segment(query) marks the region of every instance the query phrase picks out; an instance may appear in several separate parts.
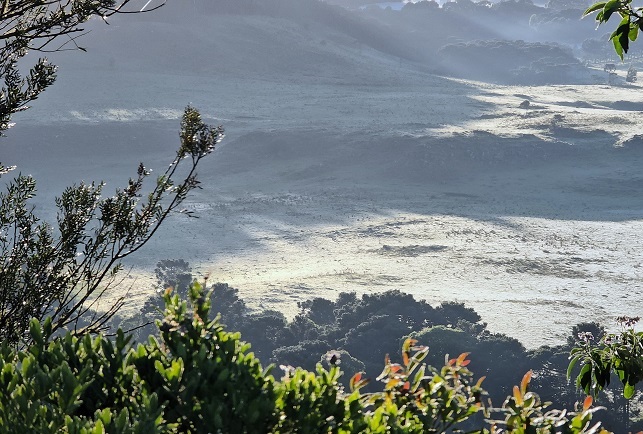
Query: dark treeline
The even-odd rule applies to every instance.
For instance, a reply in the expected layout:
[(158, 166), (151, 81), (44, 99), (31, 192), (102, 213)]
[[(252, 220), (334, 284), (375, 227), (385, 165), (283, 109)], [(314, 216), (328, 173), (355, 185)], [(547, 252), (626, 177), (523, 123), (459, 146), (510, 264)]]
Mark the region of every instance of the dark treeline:
[[(428, 363), (437, 366), (443, 364), (446, 355), (456, 356), (465, 352), (470, 353), (471, 368), (478, 376), (486, 376), (484, 385), (494, 405), (499, 406), (513, 387), (527, 371), (534, 370), (533, 389), (546, 401), (551, 401), (556, 408), (571, 408), (584, 397), (566, 377), (570, 351), (581, 332), (591, 332), (597, 339), (605, 332), (598, 323), (581, 323), (572, 329), (566, 343), (555, 347), (545, 346), (529, 351), (518, 341), (505, 335), (490, 332), (477, 312), (461, 303), (445, 301), (436, 307), (396, 290), (358, 296), (354, 293), (341, 293), (335, 301), (318, 298), (300, 302), (298, 314), (290, 321), (280, 312), (274, 310), (252, 311), (240, 297), (237, 289), (220, 283), (211, 286), (213, 311), (218, 314), (227, 329), (241, 332), (242, 339), (251, 343), (253, 352), (262, 360), (275, 366), (288, 365), (313, 370), (318, 363), (323, 363), (334, 354), (339, 355), (345, 382), (356, 372), (365, 372), (370, 379), (379, 376), (386, 353), (397, 358), (401, 343), (409, 336), (430, 347)], [(183, 298), (193, 277), (189, 264), (181, 260), (167, 260), (159, 263), (156, 272), (160, 288), (173, 287)], [(626, 420), (633, 420), (632, 407), (617, 394), (607, 394), (597, 403), (608, 408), (597, 415), (607, 428), (617, 432), (625, 432)], [(149, 298), (137, 317), (113, 319), (120, 327), (132, 328), (146, 322), (148, 326), (136, 330), (135, 337), (144, 342), (156, 329), (152, 322), (160, 318), (162, 299), (157, 295)]]

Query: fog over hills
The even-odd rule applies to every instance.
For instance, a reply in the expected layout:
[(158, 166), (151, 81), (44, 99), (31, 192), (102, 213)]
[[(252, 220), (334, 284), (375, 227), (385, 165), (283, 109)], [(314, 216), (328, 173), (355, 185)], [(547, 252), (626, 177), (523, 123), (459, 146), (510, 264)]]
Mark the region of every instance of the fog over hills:
[(552, 11), (522, 2), (490, 7), (482, 19), (474, 19), (469, 2), (436, 10), (432, 5), (407, 6), (401, 11), (359, 9), (361, 1), (325, 3), (310, 0), (192, 2), (192, 8), (176, 2), (148, 15), (116, 17), (108, 26), (96, 19), (89, 24), (91, 32), (78, 41), (88, 52), (62, 52), (50, 56), (60, 69), (58, 82), (26, 111), (15, 117), (17, 124), (3, 141), (3, 163), (17, 164), (22, 172), (34, 174), (39, 182), (38, 210), (52, 218), (53, 196), (80, 179), (108, 181), (107, 191), (123, 184), (141, 160), (158, 172), (171, 158), (177, 143), (178, 119), (188, 102), (201, 110), (209, 122), (225, 125), (227, 138), (199, 170), (204, 187), (187, 204), (200, 218), (175, 217), (132, 264), (131, 310), (153, 290), (151, 269), (164, 258), (184, 258), (202, 273), (238, 288), (254, 306), (291, 311), (296, 302), (314, 296), (334, 297), (340, 291), (370, 292), (397, 288), (430, 301), (457, 300), (477, 309), (493, 330), (515, 336), (530, 346), (558, 342), (572, 324), (598, 317), (608, 323), (615, 315), (641, 312), (641, 238), (643, 204), (641, 168), (643, 143), (634, 133), (643, 105), (640, 87), (623, 81), (627, 66), (620, 66), (611, 87), (601, 62), (581, 60), (583, 40), (598, 36), (591, 23), (568, 20), (580, 29), (575, 40), (562, 40), (561, 27), (545, 18)]

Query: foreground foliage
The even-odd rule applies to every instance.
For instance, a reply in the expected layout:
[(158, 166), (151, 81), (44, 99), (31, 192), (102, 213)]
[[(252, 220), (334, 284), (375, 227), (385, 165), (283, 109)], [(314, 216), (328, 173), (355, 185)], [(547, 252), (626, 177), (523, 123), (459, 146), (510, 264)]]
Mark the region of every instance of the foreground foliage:
[(636, 7), (632, 4), (632, 0), (611, 0), (607, 1), (601, 1), (593, 4), (584, 12), (583, 17), (596, 12), (595, 19), (598, 24), (602, 24), (607, 22), (614, 17), (618, 17), (620, 21), (615, 31), (611, 33), (610, 38), (616, 52), (622, 60), (629, 49), (631, 41), (636, 41), (639, 35), (640, 25), (643, 18), (643, 7)]
[(639, 317), (619, 317), (618, 320), (622, 328), (620, 333), (605, 334), (598, 339), (590, 333), (584, 333), (579, 336), (580, 342), (572, 351), (572, 356), (568, 371), (568, 377), (572, 373), (576, 364), (580, 362), (581, 368), (576, 379), (577, 387), (583, 390), (586, 394), (595, 396), (609, 386), (612, 374), (616, 375), (623, 385), (623, 397), (628, 400), (634, 397), (637, 384), (643, 381), (643, 332), (636, 332), (633, 327), (640, 319)]
[[(364, 372), (363, 377), (376, 378), (382, 370), (382, 360), (385, 354), (397, 354), (407, 336), (430, 345), (431, 350), (422, 362), (438, 367), (444, 363), (444, 354), (456, 355), (469, 351), (470, 366), (477, 375), (486, 377), (484, 384), (486, 399), (500, 405), (518, 379), (526, 372), (533, 371), (529, 390), (538, 394), (542, 402), (553, 402), (549, 407), (572, 409), (582, 397), (566, 376), (570, 352), (578, 343), (578, 334), (592, 333), (598, 340), (606, 331), (597, 323), (580, 323), (573, 327), (565, 343), (528, 350), (518, 341), (502, 334), (492, 333), (474, 310), (459, 303), (447, 302), (434, 306), (399, 291), (387, 291), (370, 294), (341, 293), (335, 301), (319, 297), (299, 303), (299, 313), (290, 321), (280, 312), (268, 310), (254, 311), (246, 305), (238, 290), (225, 284), (208, 285), (212, 306), (210, 320), (219, 311), (221, 323), (229, 329), (240, 331), (244, 339), (252, 344), (252, 351), (265, 363), (296, 366), (315, 373), (317, 364), (340, 356), (342, 371), (347, 373)], [(600, 396), (598, 401), (605, 409), (594, 416), (604, 427), (615, 432), (640, 431), (643, 427), (640, 418), (640, 406), (636, 400), (627, 401), (617, 394), (608, 393)], [(187, 298), (189, 286), (194, 278), (190, 265), (184, 260), (167, 260), (159, 262), (156, 272), (160, 288), (173, 287), (183, 298)], [(115, 318), (114, 322), (128, 329), (151, 320), (152, 326), (136, 329), (134, 339), (142, 342), (156, 332), (153, 319), (162, 319), (162, 297), (152, 295), (141, 309), (141, 313), (125, 319)], [(360, 393), (376, 393), (383, 386), (375, 380), (360, 388)], [(350, 377), (344, 374), (338, 380), (348, 390)]]
[(225, 331), (217, 319), (208, 321), (211, 297), (195, 282), (189, 289), (190, 306), (168, 290), (164, 295), (165, 306), (164, 319), (158, 322), (159, 338), (151, 337), (147, 343), (132, 347), (129, 338), (120, 330), (113, 341), (101, 336), (75, 336), (70, 333), (52, 339), (52, 322), (48, 319), (42, 325), (35, 319), (30, 322), (31, 345), (23, 350), (15, 350), (5, 344), (0, 351), (0, 432), (9, 432), (18, 425), (26, 432), (51, 433), (63, 431), (72, 433), (235, 432), (370, 432), (374, 433), (397, 432), (412, 433), (451, 432), (519, 433), (536, 432), (593, 433), (600, 431), (592, 422), (591, 399), (587, 399), (578, 413), (548, 410), (535, 393), (528, 391), (530, 376), (526, 376), (500, 409), (484, 404), (483, 379), (474, 380), (467, 353), (446, 361), (443, 367), (435, 368), (423, 362), (429, 349), (408, 338), (403, 345), (401, 363), (393, 363), (387, 357), (383, 373), (376, 379), (384, 385), (375, 393), (360, 392), (367, 382), (358, 372), (350, 381), (350, 390), (346, 391), (339, 382), (341, 373), (337, 356), (330, 357), (328, 370), (319, 364), (314, 373), (284, 365), (285, 376), (278, 381), (264, 369), (238, 334)]

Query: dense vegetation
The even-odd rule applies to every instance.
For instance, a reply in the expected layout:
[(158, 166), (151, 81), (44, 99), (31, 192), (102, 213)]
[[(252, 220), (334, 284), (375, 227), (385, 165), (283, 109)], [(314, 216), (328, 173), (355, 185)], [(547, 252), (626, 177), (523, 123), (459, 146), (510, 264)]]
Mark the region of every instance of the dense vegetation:
[[(279, 311), (253, 311), (245, 303), (236, 289), (224, 284), (215, 284), (210, 287), (213, 313), (218, 313), (220, 322), (230, 329), (240, 331), (243, 339), (251, 343), (253, 352), (262, 360), (276, 365), (291, 365), (314, 371), (316, 366), (334, 355), (340, 355), (342, 370), (350, 375), (360, 372), (372, 379), (379, 374), (386, 354), (396, 355), (405, 339), (413, 338), (431, 348), (426, 360), (432, 366), (441, 366), (447, 354), (454, 355), (469, 352), (470, 367), (476, 374), (486, 377), (484, 384), (488, 398), (496, 405), (502, 403), (514, 384), (528, 371), (534, 372), (530, 387), (545, 401), (552, 401), (556, 407), (571, 409), (584, 397), (569, 380), (567, 373), (570, 351), (591, 334), (598, 341), (606, 335), (604, 329), (597, 323), (586, 323), (575, 326), (564, 345), (527, 350), (517, 340), (489, 331), (476, 312), (460, 303), (446, 302), (435, 307), (396, 290), (359, 296), (353, 293), (343, 293), (334, 301), (318, 298), (299, 303), (299, 313), (290, 321)], [(618, 432), (639, 427), (639, 409), (635, 400), (629, 401), (615, 392), (597, 397), (599, 404), (607, 408), (594, 416), (609, 429)], [(181, 260), (164, 260), (157, 265), (156, 273), (160, 288), (172, 287), (181, 297), (186, 298), (193, 278), (189, 264)], [(146, 322), (149, 326), (134, 331), (135, 339), (142, 342), (155, 332), (154, 321), (161, 319), (161, 300), (158, 295), (150, 297), (136, 318), (115, 318), (115, 325), (131, 328)], [(372, 383), (362, 389), (368, 392), (377, 392), (377, 385)], [(345, 376), (338, 381), (348, 387), (349, 377)], [(568, 375), (580, 373), (581, 362)]]
[(425, 433), (462, 432), (539, 432), (596, 433), (601, 429), (591, 420), (595, 411), (591, 398), (586, 399), (577, 413), (547, 409), (535, 393), (528, 391), (531, 373), (527, 374), (499, 409), (486, 405), (482, 379), (476, 380), (468, 367), (470, 363), (466, 352), (437, 368), (423, 363), (429, 349), (408, 338), (402, 343), (401, 363), (393, 363), (387, 356), (374, 393), (360, 391), (367, 382), (360, 373), (352, 376), (347, 390), (339, 382), (341, 357), (335, 354), (328, 358), (328, 367), (317, 364), (314, 372), (282, 365), (284, 376), (278, 381), (266, 371), (237, 333), (229, 333), (215, 320), (209, 321), (210, 298), (196, 282), (189, 287), (190, 308), (169, 290), (164, 294), (165, 307), (163, 321), (157, 321), (159, 336), (133, 348), (120, 329), (113, 341), (102, 337), (65, 335), (52, 339), (51, 321), (31, 321), (30, 328), (32, 344), (22, 352), (3, 345), (0, 353), (0, 432), (13, 432), (18, 425), (22, 432), (118, 433), (285, 432), (319, 433), (386, 432)]

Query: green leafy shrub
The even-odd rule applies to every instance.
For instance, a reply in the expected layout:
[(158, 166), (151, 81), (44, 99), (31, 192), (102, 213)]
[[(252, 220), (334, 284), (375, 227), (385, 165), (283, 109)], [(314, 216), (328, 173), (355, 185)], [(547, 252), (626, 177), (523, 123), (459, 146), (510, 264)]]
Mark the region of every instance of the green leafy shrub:
[(630, 400), (636, 392), (636, 385), (643, 380), (643, 332), (636, 332), (633, 327), (641, 318), (621, 317), (617, 319), (623, 328), (620, 333), (609, 333), (597, 338), (590, 332), (579, 333), (577, 345), (571, 350), (571, 358), (567, 372), (568, 378), (572, 374), (576, 365), (580, 362), (580, 370), (576, 378), (576, 386), (589, 395), (596, 396), (609, 385), (612, 373), (616, 374), (623, 386), (623, 397)]
[(341, 374), (338, 366), (331, 366), (328, 371), (318, 364), (315, 372), (311, 372), (290, 366), (282, 366), (286, 374), (276, 386), (278, 394), (276, 408), (279, 412), (278, 424), (273, 428), (274, 432), (283, 433), (297, 432), (304, 433), (320, 433), (324, 432), (345, 433), (364, 432), (367, 426), (364, 415), (360, 392), (356, 391), (346, 396), (339, 382)]
[(537, 434), (560, 433), (604, 434), (608, 432), (600, 427), (600, 422), (592, 424), (592, 416), (600, 407), (592, 407), (592, 398), (588, 396), (584, 401), (580, 411), (575, 413), (556, 409), (547, 410), (551, 403), (543, 403), (538, 395), (527, 390), (532, 374), (530, 370), (523, 378), (519, 387), (514, 385), (513, 394), (507, 398), (499, 412), (505, 416), (504, 420), (490, 421), (492, 425), (490, 432), (494, 434), (509, 433), (533, 433)]
[(0, 432), (13, 433), (19, 426), (21, 432), (36, 433), (55, 433), (63, 431), (82, 433), (104, 432), (125, 433), (148, 433), (169, 431), (172, 426), (165, 424), (162, 414), (163, 410), (156, 394), (141, 386), (141, 379), (132, 363), (135, 354), (126, 352), (128, 340), (120, 331), (114, 342), (99, 336), (94, 338), (86, 335), (81, 338), (68, 334), (53, 341), (47, 341), (52, 331), (51, 321), (46, 321), (42, 328), (35, 318), (30, 325), (32, 344), (27, 350), (16, 351), (3, 344), (0, 358)]
[(525, 378), (500, 409), (484, 406), (483, 379), (474, 380), (467, 353), (446, 361), (444, 367), (436, 368), (423, 363), (429, 349), (408, 338), (402, 346), (402, 363), (393, 363), (386, 357), (384, 370), (377, 380), (382, 384), (381, 390), (371, 393), (361, 392), (368, 382), (361, 372), (352, 377), (347, 391), (340, 382), (339, 353), (329, 353), (327, 370), (319, 363), (314, 371), (284, 366), (285, 376), (279, 381), (274, 379), (249, 350), (249, 345), (241, 341), (239, 333), (226, 332), (218, 319), (208, 320), (211, 296), (195, 281), (188, 290), (189, 303), (166, 290), (164, 318), (157, 322), (159, 338), (151, 337), (147, 343), (132, 347), (129, 338), (120, 330), (113, 341), (101, 336), (67, 334), (53, 337), (52, 321), (32, 320), (30, 324), (31, 345), (21, 351), (4, 344), (0, 349), (0, 432), (15, 432), (15, 426), (28, 433), (195, 433), (210, 432), (233, 433), (355, 433), (429, 433), (433, 432), (524, 433), (531, 432), (598, 433), (598, 424), (591, 425), (594, 409), (588, 399), (578, 413), (548, 410), (535, 393), (527, 391), (529, 378)]
[(392, 363), (387, 356), (383, 372), (377, 379), (384, 383), (384, 390), (367, 396), (367, 401), (373, 408), (368, 418), (369, 426), (372, 432), (381, 432), (383, 426), (390, 426), (397, 432), (432, 433), (443, 433), (457, 428), (482, 409), (481, 399), (484, 392), (481, 387), (482, 379), (473, 383), (473, 373), (465, 367), (469, 364), (466, 353), (461, 354), (458, 358), (449, 360), (443, 368), (437, 369), (422, 363), (428, 352), (428, 347), (414, 345), (418, 342), (413, 339), (407, 339), (402, 346), (402, 364)]
[(273, 422), (274, 403), (273, 380), (263, 371), (260, 363), (249, 350), (249, 345), (241, 341), (239, 333), (227, 333), (217, 320), (209, 321), (210, 300), (199, 283), (194, 282), (190, 287), (191, 310), (185, 301), (167, 291), (164, 296), (166, 307), (164, 320), (159, 324), (160, 340), (152, 338), (147, 346), (139, 345), (136, 351), (137, 357), (134, 362), (144, 383), (152, 390), (157, 391), (162, 402), (168, 404), (164, 415), (176, 424), (179, 432), (264, 432)]
[(109, 432), (266, 432), (275, 422), (273, 379), (263, 371), (259, 362), (248, 350), (249, 346), (239, 340), (239, 334), (226, 332), (217, 321), (206, 321), (210, 303), (198, 283), (190, 287), (191, 309), (175, 295), (165, 293), (166, 317), (159, 323), (160, 339), (151, 338), (148, 344), (130, 348), (128, 339), (120, 330), (114, 342), (100, 336), (92, 338), (88, 335), (76, 337), (69, 333), (50, 342), (52, 328), (49, 319), (41, 329), (37, 320), (32, 320), (30, 331), (33, 343), (26, 351), (16, 351), (3, 345), (0, 372), (0, 423), (0, 427), (24, 426), (25, 432), (52, 433), (65, 429), (77, 432), (102, 426)]

